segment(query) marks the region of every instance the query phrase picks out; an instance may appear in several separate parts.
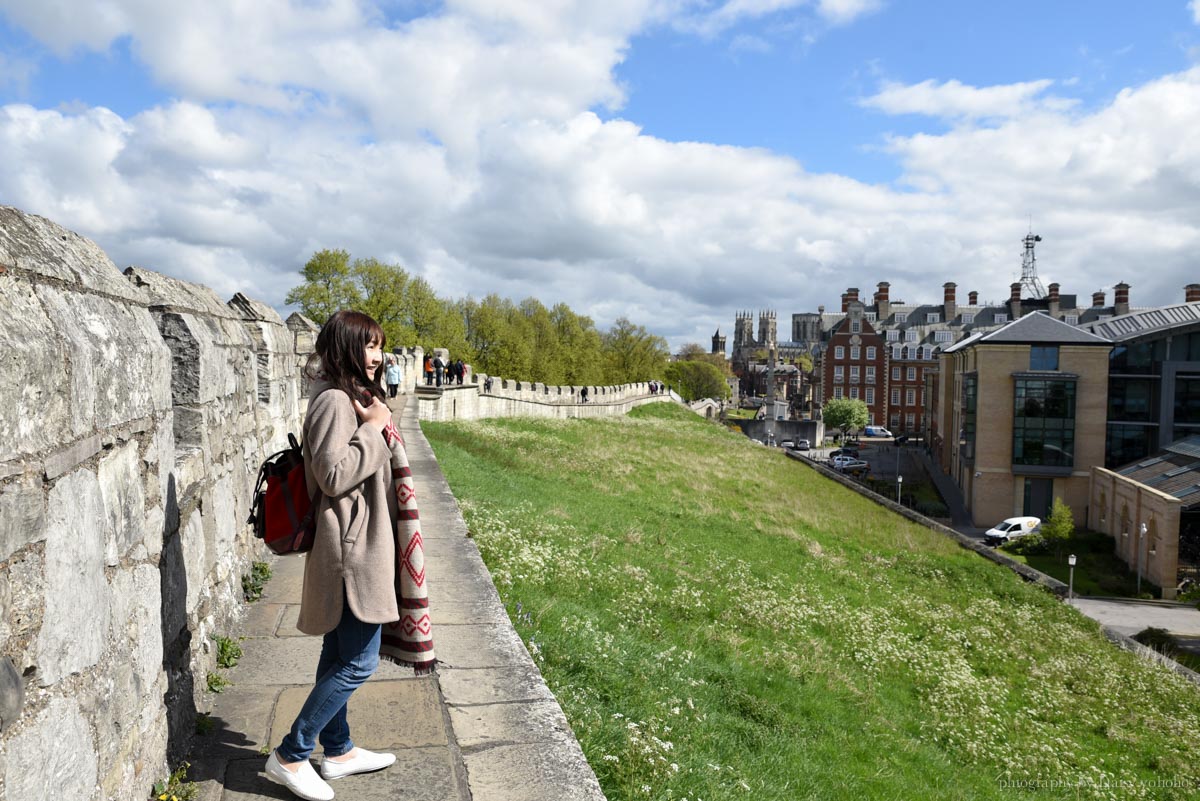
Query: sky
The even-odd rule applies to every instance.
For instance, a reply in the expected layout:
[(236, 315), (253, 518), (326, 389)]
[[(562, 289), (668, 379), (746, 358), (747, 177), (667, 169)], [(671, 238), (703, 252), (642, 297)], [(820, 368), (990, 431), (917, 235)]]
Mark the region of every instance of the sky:
[(959, 3), (912, 0), (366, 0), (0, 0), (0, 203), (45, 216), (96, 241), (120, 267), (132, 264), (208, 285), (225, 299), (239, 290), (279, 308), (314, 251), (335, 248), (401, 265), (447, 297), (536, 297), (548, 306), (562, 301), (605, 328), (622, 315), (666, 338), (673, 349), (731, 331), (737, 310), (776, 310), (783, 340), (793, 313), (835, 308), (848, 286), (869, 300), (878, 282), (889, 281), (892, 301), (939, 302), (947, 280), (985, 300), (1004, 300), (1020, 274), (1023, 236), (1037, 232), (1039, 277), (1082, 300), (1125, 280), (1135, 307), (1183, 302), (1183, 287), (1200, 275), (1200, 0)]

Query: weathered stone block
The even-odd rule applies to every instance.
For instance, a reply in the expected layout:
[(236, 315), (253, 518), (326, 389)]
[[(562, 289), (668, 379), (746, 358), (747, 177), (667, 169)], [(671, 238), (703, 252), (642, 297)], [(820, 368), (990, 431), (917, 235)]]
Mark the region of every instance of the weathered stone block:
[(27, 474), (0, 488), (0, 561), (8, 559), (12, 554), (31, 543), (39, 541), (45, 537), (44, 519), (46, 503), (41, 480)]
[(8, 728), (20, 717), (24, 699), (24, 686), (22, 677), (10, 658), (0, 659), (0, 733)]
[(169, 406), (169, 355), (160, 338), (149, 312), (145, 308), (131, 307), (102, 297), (65, 292), (55, 287), (39, 286), (36, 291), (54, 326), (70, 347), (69, 363), (71, 416), (74, 433), (81, 434), (149, 416)]
[(44, 586), (44, 554), (31, 553), (21, 557), (10, 558), (5, 570), (0, 571), (0, 610), (4, 611), (0, 619), (0, 649), (12, 654), (22, 672), (33, 664), (34, 655), (27, 650), (19, 650), (17, 645), (9, 644), (13, 640), (23, 641), (40, 627), (44, 608), (43, 592)]
[[(71, 439), (70, 402), (62, 387), (63, 366), (68, 355), (30, 284), (6, 272), (0, 276), (0, 319), (6, 321), (0, 327), (0, 374), (5, 377), (0, 383), (0, 461), (11, 460), (23, 454), (38, 452)], [(0, 206), (0, 220), (6, 209)]]
[(137, 442), (129, 442), (100, 460), (97, 471), (105, 513), (105, 546), (106, 564), (112, 566), (129, 553), (134, 546), (142, 543), (146, 537), (143, 528), (145, 516), (145, 503), (142, 480), (139, 471), (140, 464)]
[(213, 560), (209, 555), (209, 550), (205, 536), (202, 516), (199, 511), (194, 511), (189, 517), (180, 534), (184, 566), (186, 572), (185, 607), (189, 617), (195, 613), (199, 602), (201, 589), (212, 569)]
[(55, 698), (25, 729), (12, 737), (6, 745), (10, 765), (18, 769), (5, 771), (6, 801), (43, 801), (50, 797), (65, 799), (93, 799), (97, 778), (97, 764), (96, 747), (86, 721), (73, 699)]
[(107, 636), (108, 610), (104, 604), (107, 588), (104, 573), (104, 539), (105, 517), (99, 484), (94, 474), (87, 470), (79, 470), (59, 480), (50, 492), (46, 522), (45, 585), (45, 609), (37, 647), (39, 684), (48, 686), (73, 673), (94, 665), (102, 654)]

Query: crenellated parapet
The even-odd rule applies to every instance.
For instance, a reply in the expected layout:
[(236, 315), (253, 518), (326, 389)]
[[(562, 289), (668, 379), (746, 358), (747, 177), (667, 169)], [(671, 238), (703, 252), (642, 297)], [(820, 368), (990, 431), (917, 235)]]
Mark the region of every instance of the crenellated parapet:
[[(0, 206), (0, 550), (0, 745), (5, 796), (10, 799), (43, 798), (48, 787), (59, 797), (138, 800), (188, 746), (208, 672), (215, 667), (214, 635), (234, 632), (243, 609), (241, 577), (265, 553), (246, 524), (254, 475), (261, 460), (299, 429), (301, 410), (298, 372), (306, 326), (287, 325), (271, 307), (241, 295), (224, 303), (209, 289), (135, 266), (122, 273), (94, 243), (41, 217)], [(64, 773), (51, 753), (70, 754), (71, 768)]]
[(538, 382), (524, 382), (479, 374), (474, 376), (475, 383), (437, 388), (423, 388), (417, 394), (419, 419), (434, 421), (469, 420), (502, 417), (601, 417), (622, 415), (645, 403), (679, 401), (678, 397), (664, 392), (652, 393), (648, 382), (611, 386), (588, 386), (585, 401), (583, 386), (565, 385), (548, 385)]

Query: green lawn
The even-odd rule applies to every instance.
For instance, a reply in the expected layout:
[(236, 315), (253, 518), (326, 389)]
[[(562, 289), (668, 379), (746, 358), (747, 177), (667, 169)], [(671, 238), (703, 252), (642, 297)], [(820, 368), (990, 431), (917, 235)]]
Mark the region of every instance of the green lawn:
[(815, 471), (672, 406), (652, 404), (616, 420), (509, 420), (423, 425), (516, 626), (568, 716), (610, 800), (828, 799), (1193, 798), (1200, 789), (1200, 690), (1167, 671), (1114, 648), (1100, 634), (1097, 625), (1003, 569), (823, 478)]
[[(1074, 573), (1074, 592), (1080, 595), (1134, 597), (1138, 595), (1136, 576), (1114, 552), (1112, 538), (1102, 533), (1078, 529), (1071, 537), (1052, 553), (1023, 555), (1004, 548), (1006, 554), (1066, 583), (1071, 575), (1067, 555), (1074, 554), (1078, 557)], [(1161, 590), (1143, 577), (1141, 591), (1156, 597), (1161, 597)]]

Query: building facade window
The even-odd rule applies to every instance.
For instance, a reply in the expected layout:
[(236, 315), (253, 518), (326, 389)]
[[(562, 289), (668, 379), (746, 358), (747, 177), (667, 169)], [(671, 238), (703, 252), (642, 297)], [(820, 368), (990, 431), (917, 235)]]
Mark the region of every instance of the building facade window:
[(962, 421), (960, 436), (960, 452), (964, 460), (973, 462), (976, 432), (977, 390), (978, 377), (972, 374), (963, 376), (961, 401)]
[(962, 321), (964, 325), (969, 325), (974, 323), (974, 319), (975, 317), (974, 313), (964, 313), (962, 316)]
[(865, 390), (865, 402), (869, 405), (873, 405), (875, 402), (875, 389), (872, 387), (866, 387)]
[(911, 431), (913, 430), (915, 422), (915, 413), (907, 413), (906, 416), (906, 430)]
[(900, 402), (900, 390), (897, 388), (893, 388), (891, 392), (891, 404), (894, 406), (899, 406)]
[(910, 406), (915, 405), (915, 389), (910, 388), (905, 391), (905, 405)]
[(857, 360), (861, 359), (861, 346), (851, 346), (850, 351), (850, 358), (853, 360)]
[(839, 399), (843, 398), (844, 394), (842, 386), (836, 386), (833, 390), (833, 396), (835, 399)]
[(892, 371), (891, 377), (893, 381), (900, 381), (901, 369), (899, 366), (893, 366)]
[(845, 360), (845, 350), (844, 346), (835, 346), (835, 360)]
[(844, 375), (844, 367), (840, 365), (834, 365), (834, 381), (839, 382), (843, 381)]
[(898, 341), (900, 332), (895, 329), (888, 329), (886, 333), (886, 338), (888, 342), (893, 342)]
[(1035, 466), (1072, 467), (1075, 426), (1075, 382), (1050, 379), (1017, 379), (1015, 381), (1014, 394), (1013, 442), (1013, 464)]
[(906, 381), (916, 381), (916, 367), (910, 366), (906, 368)]
[(865, 367), (865, 379), (867, 383), (875, 383), (876, 375), (876, 369), (874, 365), (869, 365)]
[(926, 323), (940, 323), (940, 313), (927, 313), (926, 318)]
[(859, 387), (853, 385), (850, 389), (850, 397), (853, 399), (859, 399)]
[(951, 331), (944, 330), (935, 332), (935, 341), (941, 343), (947, 343), (952, 341), (953, 336)]
[(856, 320), (850, 322), (850, 329), (851, 333), (861, 333), (861, 322)]
[(914, 329), (910, 329), (905, 332), (905, 340), (909, 342), (914, 342), (918, 341), (919, 337), (919, 332)]
[(1059, 363), (1059, 350), (1058, 346), (1032, 346), (1030, 352), (1030, 369), (1034, 371), (1057, 371)]
[(850, 365), (849, 372), (851, 380), (856, 382), (860, 376), (860, 365)]
[(1078, 315), (1064, 315), (1064, 322), (1070, 325), (1077, 325), (1079, 320)]
[(876, 360), (877, 356), (877, 350), (875, 346), (868, 346), (866, 349), (866, 358), (868, 361), (872, 361)]
[(899, 428), (899, 424), (900, 418), (899, 414), (892, 414), (889, 419), (890, 428), (894, 430)]
[(877, 319), (877, 314), (874, 312), (866, 312), (865, 315), (867, 322), (875, 322)]
[(1007, 314), (997, 313), (994, 316), (993, 321), (998, 324), (1002, 323), (1006, 323), (1008, 318)]

